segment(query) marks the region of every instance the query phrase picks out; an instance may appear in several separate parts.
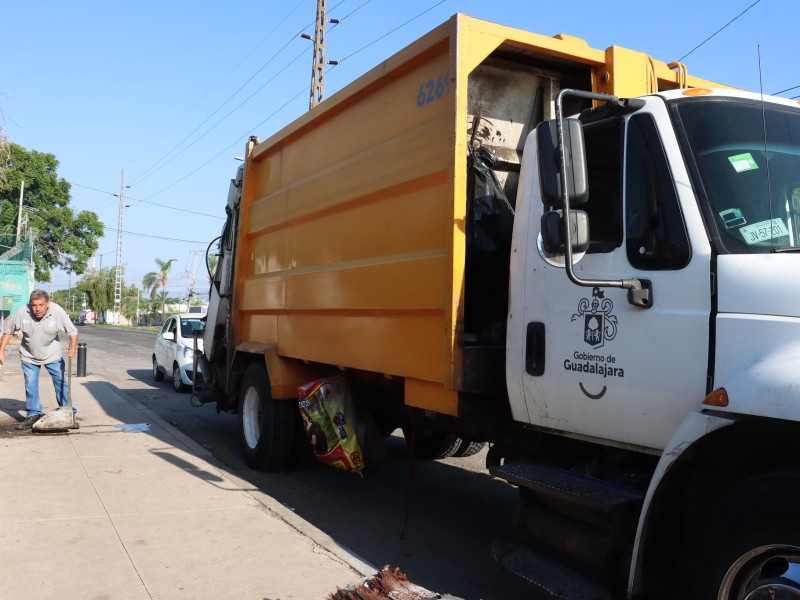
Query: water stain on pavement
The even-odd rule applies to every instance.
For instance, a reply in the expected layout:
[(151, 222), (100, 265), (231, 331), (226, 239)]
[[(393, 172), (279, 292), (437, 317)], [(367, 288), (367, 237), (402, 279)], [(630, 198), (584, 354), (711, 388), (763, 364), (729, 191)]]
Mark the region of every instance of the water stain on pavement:
[(135, 424), (121, 424), (115, 425), (113, 426), (120, 429), (124, 432), (135, 433), (147, 432), (151, 429), (151, 425), (148, 423), (137, 423)]

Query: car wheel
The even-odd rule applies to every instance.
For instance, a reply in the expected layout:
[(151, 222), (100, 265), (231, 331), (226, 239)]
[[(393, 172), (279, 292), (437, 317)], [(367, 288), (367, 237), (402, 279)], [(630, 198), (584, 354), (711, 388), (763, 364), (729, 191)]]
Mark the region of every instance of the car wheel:
[(241, 441), (246, 463), (252, 468), (264, 471), (276, 471), (284, 469), (291, 459), (296, 429), (295, 403), (272, 399), (267, 371), (263, 365), (255, 363), (249, 366), (245, 372), (240, 389), (238, 408)]
[(181, 393), (187, 390), (187, 386), (182, 381), (180, 368), (176, 362), (173, 366), (172, 376), (173, 380), (173, 387), (176, 392)]
[(153, 364), (153, 379), (156, 381), (162, 381), (164, 378), (164, 373), (159, 369), (157, 361), (154, 355), (152, 360)]

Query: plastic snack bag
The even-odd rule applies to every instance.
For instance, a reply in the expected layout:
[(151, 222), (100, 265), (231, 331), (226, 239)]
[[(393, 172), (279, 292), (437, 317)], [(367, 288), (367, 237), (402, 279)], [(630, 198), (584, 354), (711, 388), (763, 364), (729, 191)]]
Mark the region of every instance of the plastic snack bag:
[(304, 430), (318, 460), (341, 470), (359, 472), (364, 468), (363, 455), (356, 434), (355, 412), (345, 376), (338, 376), (313, 381), (298, 388), (299, 398), (298, 402)]

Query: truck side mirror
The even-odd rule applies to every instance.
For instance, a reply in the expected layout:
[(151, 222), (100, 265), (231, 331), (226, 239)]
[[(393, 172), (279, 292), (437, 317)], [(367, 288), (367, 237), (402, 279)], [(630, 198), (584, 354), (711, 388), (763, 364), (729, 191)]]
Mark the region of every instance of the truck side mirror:
[[(566, 236), (565, 231), (565, 221), (562, 210), (545, 211), (541, 219), (541, 231), (543, 248), (547, 253), (563, 255), (565, 251)], [(585, 252), (589, 247), (589, 220), (586, 212), (571, 210), (570, 215), (572, 252)]]
[[(539, 157), (539, 170), (542, 201), (546, 204), (555, 208), (563, 208), (563, 202), (561, 178), (561, 162), (558, 144), (556, 120), (541, 122), (537, 129), (537, 138)], [(576, 118), (568, 118), (563, 120), (564, 125), (563, 132), (564, 147), (567, 164), (568, 189), (570, 206), (578, 206), (584, 204), (588, 199), (588, 180), (585, 149), (582, 124)]]

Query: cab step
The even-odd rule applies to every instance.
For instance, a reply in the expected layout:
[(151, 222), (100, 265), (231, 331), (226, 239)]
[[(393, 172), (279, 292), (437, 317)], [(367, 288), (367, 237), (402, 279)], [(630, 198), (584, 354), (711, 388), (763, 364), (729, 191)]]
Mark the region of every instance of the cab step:
[[(581, 577), (591, 581), (601, 589), (609, 589), (618, 594), (626, 585), (630, 562), (630, 555), (645, 493), (639, 490), (591, 478), (570, 471), (528, 461), (520, 461), (488, 468), (493, 475), (519, 487), (519, 501), (514, 514), (514, 527), (517, 538), (536, 556), (547, 556), (562, 563), (569, 572), (581, 573)], [(527, 564), (536, 565), (539, 559), (526, 558)]]
[(504, 479), (519, 487), (556, 500), (565, 501), (608, 516), (619, 510), (625, 510), (642, 503), (644, 494), (637, 490), (583, 476), (563, 469), (523, 460), (522, 461), (490, 467), (489, 471), (496, 477)]
[(576, 572), (552, 560), (536, 550), (515, 543), (495, 543), (492, 549), (493, 557), (501, 567), (521, 579), (544, 596), (556, 600), (613, 600), (610, 591), (587, 579)]

